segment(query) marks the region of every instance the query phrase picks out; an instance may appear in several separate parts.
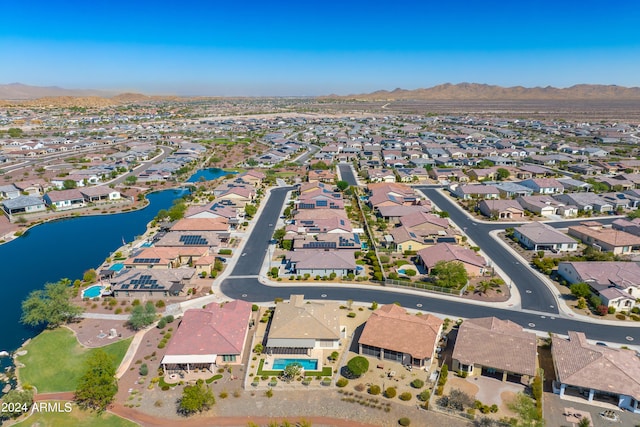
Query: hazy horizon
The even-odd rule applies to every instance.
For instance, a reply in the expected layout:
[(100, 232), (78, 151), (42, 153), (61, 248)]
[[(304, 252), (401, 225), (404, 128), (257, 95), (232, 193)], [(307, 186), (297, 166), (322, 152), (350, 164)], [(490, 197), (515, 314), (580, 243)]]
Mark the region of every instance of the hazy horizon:
[(0, 49), (3, 53), (0, 82), (19, 82), (27, 85), (188, 96), (291, 96), (346, 95), (384, 90), (425, 88), (445, 83), (479, 83), (502, 86), (547, 87), (569, 87), (579, 83), (640, 87), (640, 34), (635, 30), (640, 4), (615, 0), (606, 4), (588, 0), (577, 6), (542, 0), (534, 5), (508, 4), (496, 1), (456, 3), (455, 9), (440, 2), (400, 2), (391, 8), (368, 2), (323, 2), (322, 6), (302, 3), (294, 7), (254, 1), (237, 4), (203, 4), (188, 0), (177, 5), (166, 2), (94, 2), (89, 9), (38, 0), (27, 5), (12, 2), (4, 6), (5, 16), (12, 16), (0, 28)]

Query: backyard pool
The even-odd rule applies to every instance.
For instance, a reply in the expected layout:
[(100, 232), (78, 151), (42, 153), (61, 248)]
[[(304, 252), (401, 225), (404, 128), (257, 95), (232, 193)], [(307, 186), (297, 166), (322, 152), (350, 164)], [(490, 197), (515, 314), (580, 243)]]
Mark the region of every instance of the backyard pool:
[(85, 289), (82, 293), (82, 297), (85, 298), (95, 298), (100, 296), (103, 289), (103, 286), (99, 285), (95, 285)]
[(109, 268), (110, 270), (118, 272), (124, 268), (124, 264), (122, 263), (115, 263)]
[(284, 359), (274, 359), (272, 370), (284, 370), (286, 366), (290, 364), (297, 363), (301, 365), (304, 370), (309, 371), (313, 371), (317, 370), (318, 366), (318, 359), (290, 359), (286, 358)]

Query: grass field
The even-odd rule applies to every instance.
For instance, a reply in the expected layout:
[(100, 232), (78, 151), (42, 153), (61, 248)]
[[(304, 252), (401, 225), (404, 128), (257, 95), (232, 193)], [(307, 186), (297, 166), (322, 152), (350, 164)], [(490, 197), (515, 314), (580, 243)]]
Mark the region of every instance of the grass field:
[[(74, 404), (71, 413), (59, 412), (35, 412), (25, 420), (14, 425), (18, 427), (56, 427), (63, 426), (86, 427), (131, 427), (139, 425), (113, 414), (105, 413), (98, 415), (94, 412), (81, 410)], [(64, 402), (59, 406), (64, 410)]]
[[(95, 349), (88, 349), (81, 346), (71, 331), (65, 328), (60, 328), (50, 331), (45, 331), (33, 339), (23, 349), (28, 351), (26, 355), (18, 357), (18, 361), (26, 366), (18, 369), (18, 377), (22, 384), (29, 384), (35, 386), (39, 393), (52, 392), (74, 391), (84, 368), (84, 362)], [(115, 367), (119, 365), (129, 346), (131, 338), (100, 348), (115, 358)]]

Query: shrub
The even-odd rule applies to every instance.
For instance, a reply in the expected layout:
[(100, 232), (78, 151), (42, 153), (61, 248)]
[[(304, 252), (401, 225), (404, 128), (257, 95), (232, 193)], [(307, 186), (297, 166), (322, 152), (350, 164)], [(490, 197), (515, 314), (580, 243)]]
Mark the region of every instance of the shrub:
[(443, 385), (439, 385), (436, 390), (436, 395), (438, 396), (442, 396), (444, 391), (444, 387)]
[(490, 412), (493, 413), (497, 413), (499, 409), (497, 405), (496, 404), (492, 404), (490, 408)]
[(425, 390), (421, 392), (417, 397), (420, 401), (427, 402), (429, 402), (428, 401), (430, 397), (430, 392), (429, 390)]
[(349, 360), (347, 364), (347, 369), (354, 377), (358, 377), (362, 375), (367, 372), (369, 368), (369, 364), (368, 360), (364, 357), (360, 356), (356, 356)]
[(164, 319), (165, 319), (167, 323), (172, 323), (175, 319), (173, 315), (167, 315), (169, 316), (165, 316)]
[(139, 374), (143, 376), (149, 375), (148, 374), (148, 368), (147, 364), (142, 364), (139, 369)]
[(163, 329), (166, 325), (166, 320), (163, 318), (162, 320), (161, 318), (157, 325), (158, 330), (159, 329)]
[(356, 317), (356, 313), (355, 312), (351, 312), (347, 314), (347, 317), (351, 318), (355, 318)]
[[(603, 304), (597, 306), (596, 310), (600, 316), (605, 316), (609, 311), (609, 307)], [(615, 313), (615, 308), (614, 311)]]
[(422, 388), (424, 385), (424, 381), (419, 379), (416, 379), (412, 381), (411, 384), (412, 387), (418, 389)]
[(230, 255), (232, 254), (232, 250), (230, 249), (221, 249), (217, 252), (221, 255)]
[(398, 424), (405, 427), (410, 425), (411, 422), (409, 418), (405, 417), (403, 417), (398, 420)]
[(361, 383), (360, 383), (355, 386), (354, 387), (355, 391), (362, 392), (365, 390), (365, 385)]
[(370, 386), (368, 392), (372, 395), (379, 395), (381, 391), (381, 390), (380, 386), (374, 384)]
[(255, 312), (259, 310), (259, 306), (256, 304), (252, 304), (252, 312)]
[(389, 398), (393, 398), (396, 396), (397, 392), (395, 388), (396, 387), (389, 387), (385, 390), (384, 395), (385, 397)]
[(345, 378), (339, 378), (341, 379), (337, 380), (336, 385), (337, 386), (341, 388), (346, 386), (347, 385), (349, 381)]
[(627, 317), (623, 314), (617, 314), (616, 317), (618, 320), (625, 320), (626, 318)]
[(403, 401), (407, 401), (411, 400), (412, 396), (412, 394), (408, 392), (403, 392), (405, 393), (400, 394), (399, 399)]
[(609, 308), (608, 306), (608, 314), (615, 314), (616, 312), (616, 311), (615, 307), (610, 306)]
[(165, 303), (163, 300), (158, 300), (155, 304), (155, 305), (157, 308), (161, 308), (165, 307), (166, 304)]

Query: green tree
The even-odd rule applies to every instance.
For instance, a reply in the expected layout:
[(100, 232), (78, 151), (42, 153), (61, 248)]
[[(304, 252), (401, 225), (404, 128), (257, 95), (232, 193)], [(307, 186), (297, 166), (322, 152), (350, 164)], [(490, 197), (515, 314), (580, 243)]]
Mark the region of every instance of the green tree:
[(71, 303), (71, 299), (73, 296), (73, 289), (69, 286), (70, 282), (68, 279), (63, 279), (58, 282), (46, 284), (44, 290), (40, 290), (32, 291), (27, 298), (22, 303), (22, 313), (21, 322), (26, 325), (34, 327), (44, 325), (50, 328), (54, 328), (77, 317), (84, 311), (82, 307), (77, 306)]
[(343, 180), (341, 180), (336, 183), (337, 188), (341, 191), (342, 191), (346, 190), (349, 186), (348, 182)]
[(290, 381), (292, 380), (301, 374), (302, 370), (302, 365), (299, 363), (291, 363), (287, 365), (286, 365), (284, 370), (283, 371), (282, 376), (286, 381)]
[(0, 420), (10, 418), (15, 418), (29, 411), (33, 403), (33, 390), (17, 390), (13, 389), (2, 397), (2, 411), (0, 411)]
[(125, 178), (124, 183), (127, 185), (135, 185), (137, 181), (137, 177), (133, 175), (130, 175)]
[(63, 188), (66, 189), (74, 189), (78, 186), (77, 185), (76, 181), (69, 179), (63, 181)]
[(322, 161), (318, 161), (310, 166), (310, 169), (315, 170), (327, 170), (329, 169), (329, 165), (326, 163)]
[(181, 198), (175, 201), (171, 208), (167, 211), (167, 215), (171, 221), (175, 221), (183, 218), (185, 213), (187, 209), (187, 206), (184, 199)]
[(586, 283), (582, 282), (579, 283), (571, 284), (570, 288), (571, 294), (575, 296), (577, 298), (585, 298), (590, 296), (591, 294), (591, 290), (590, 286)]
[(279, 228), (274, 231), (273, 238), (278, 241), (280, 241), (285, 237), (286, 233), (286, 232), (284, 228)]
[(93, 409), (99, 412), (103, 412), (113, 400), (118, 390), (117, 381), (115, 377), (116, 371), (115, 360), (113, 356), (109, 355), (102, 349), (98, 349), (91, 353), (85, 364), (85, 370), (83, 375), (80, 379), (75, 394), (75, 401), (82, 409)]
[(498, 168), (496, 172), (496, 176), (498, 181), (502, 181), (508, 179), (510, 175), (510, 173), (507, 169), (503, 168)]
[(439, 286), (449, 288), (460, 288), (466, 284), (468, 280), (468, 274), (463, 264), (458, 261), (438, 261), (429, 273), (431, 277), (435, 278), (436, 285)]
[(247, 204), (245, 207), (245, 213), (247, 217), (247, 218), (251, 219), (257, 212), (257, 208), (255, 205), (251, 204)]
[(361, 356), (356, 356), (349, 360), (347, 364), (347, 368), (350, 373), (355, 377), (359, 377), (368, 371), (369, 363), (367, 359)]
[(92, 283), (96, 281), (97, 277), (97, 273), (95, 269), (90, 269), (86, 271), (85, 270), (83, 277), (83, 281), (86, 283)]
[(128, 321), (128, 325), (134, 330), (139, 330), (153, 323), (156, 317), (156, 310), (154, 305), (150, 300), (144, 305), (146, 306), (138, 305), (134, 306), (132, 310)]
[(212, 391), (207, 387), (205, 386), (204, 381), (198, 380), (195, 385), (187, 386), (184, 389), (178, 405), (178, 411), (185, 415), (189, 415), (210, 409), (215, 403), (215, 398)]

